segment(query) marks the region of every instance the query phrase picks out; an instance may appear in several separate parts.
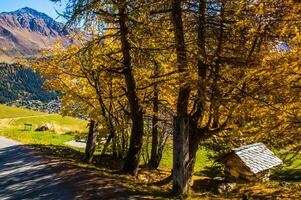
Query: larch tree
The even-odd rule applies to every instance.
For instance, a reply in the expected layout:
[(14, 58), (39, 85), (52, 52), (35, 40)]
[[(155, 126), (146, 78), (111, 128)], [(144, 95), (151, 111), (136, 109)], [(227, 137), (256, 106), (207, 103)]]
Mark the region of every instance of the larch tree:
[(128, 99), (132, 124), (132, 129), (130, 139), (130, 145), (124, 166), (124, 172), (133, 174), (137, 173), (142, 145), (143, 131), (143, 112), (137, 92), (137, 84), (133, 72), (133, 68), (131, 52), (131, 44), (129, 40), (130, 26), (131, 26), (129, 13), (130, 13), (136, 10), (130, 6), (135, 5), (125, 1), (121, 1), (117, 2), (113, 1), (84, 1), (70, 0), (68, 3), (65, 15), (68, 19), (69, 24), (82, 23), (88, 28), (95, 26), (104, 28), (109, 23), (113, 24), (114, 34), (100, 34), (100, 38), (105, 38), (112, 37), (116, 39), (120, 49), (114, 54), (120, 54), (119, 66), (116, 72), (123, 75), (126, 88), (126, 96)]
[[(238, 114), (243, 106), (252, 107), (259, 104), (267, 110), (271, 109), (272, 102), (265, 102), (268, 98), (258, 98), (255, 91), (262, 86), (257, 77), (251, 80), (247, 78), (253, 71), (262, 71), (262, 66), (268, 63), (264, 62), (266, 54), (271, 54), (282, 40), (286, 44), (294, 40), (293, 34), (284, 34), (291, 37), (283, 37), (276, 33), (283, 31), (283, 25), (290, 26), (295, 24), (295, 20), (298, 16), (297, 11), (293, 13), (288, 11), (294, 6), (299, 6), (300, 2), (292, 1), (285, 2), (281, 1), (266, 2), (262, 1), (182, 1), (174, 0), (171, 4), (171, 19), (173, 23), (175, 49), (177, 53), (177, 59), (176, 66), (180, 73), (178, 79), (181, 83), (179, 87), (179, 94), (177, 100), (177, 115), (174, 122), (174, 165), (173, 169), (174, 177), (174, 191), (178, 193), (185, 192), (192, 174), (197, 150), (200, 144), (217, 137), (222, 137), (226, 133), (235, 145), (235, 134), (229, 135), (236, 125), (234, 121), (238, 119)], [(271, 91), (271, 87), (266, 87), (266, 91)], [(294, 15), (294, 20), (287, 19)], [(300, 31), (295, 25), (295, 30)], [(185, 76), (185, 80), (180, 79)]]
[[(86, 117), (90, 119), (90, 124), (87, 143), (86, 155), (85, 160), (91, 162), (92, 156), (95, 149), (96, 141), (96, 133), (101, 129), (108, 131), (108, 138), (103, 152), (104, 154), (109, 143), (113, 140), (113, 146), (116, 147), (117, 129), (121, 129), (121, 126), (126, 129), (128, 124), (120, 124), (120, 121), (126, 121), (123, 117), (124, 109), (120, 104), (126, 107), (124, 91), (120, 87), (123, 83), (122, 79), (118, 76), (114, 76), (111, 72), (107, 62), (106, 54), (111, 52), (114, 46), (110, 46), (110, 41), (99, 44), (90, 44), (90, 48), (84, 50), (75, 44), (68, 48), (64, 48), (58, 44), (52, 51), (46, 51), (42, 53), (42, 58), (38, 60), (32, 67), (41, 74), (41, 76), (47, 78), (46, 86), (61, 93), (62, 109), (62, 113), (66, 115)], [(117, 149), (113, 147), (113, 154), (117, 156)], [(101, 133), (100, 137), (106, 136), (106, 133)], [(123, 139), (125, 132), (120, 131)], [(122, 141), (122, 143), (127, 143), (127, 141)], [(125, 147), (128, 145), (122, 145)], [(118, 101), (113, 100), (118, 99)]]
[[(142, 76), (151, 77), (151, 66), (144, 66), (155, 62), (145, 56), (150, 54), (142, 47), (144, 40), (144, 35), (143, 31), (146, 26), (146, 22), (148, 15), (149, 7), (156, 1), (121, 1), (117, 2), (113, 1), (85, 1), (69, 0), (66, 11), (64, 15), (68, 20), (68, 25), (83, 25), (87, 31), (97, 30), (99, 34), (94, 40), (94, 42), (102, 42), (110, 38), (117, 48), (107, 56), (116, 65), (111, 67), (110, 72), (116, 75), (123, 76), (124, 84), (121, 88), (125, 90), (125, 93), (128, 100), (129, 112), (132, 129), (130, 137), (130, 144), (127, 156), (126, 156), (123, 170), (127, 173), (136, 174), (138, 169), (143, 140), (144, 126), (144, 120), (143, 116), (147, 109), (142, 104), (149, 99), (144, 98), (147, 90), (154, 84), (151, 81), (143, 80)], [(89, 43), (87, 46), (82, 48), (89, 48)], [(157, 148), (155, 144), (153, 149)], [(155, 165), (159, 164), (157, 160)], [(136, 77), (138, 73), (140, 76)]]

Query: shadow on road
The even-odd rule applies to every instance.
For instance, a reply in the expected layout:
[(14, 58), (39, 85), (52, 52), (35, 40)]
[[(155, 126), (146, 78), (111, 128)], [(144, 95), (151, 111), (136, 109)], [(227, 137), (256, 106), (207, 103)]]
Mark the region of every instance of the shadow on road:
[[(105, 175), (99, 171), (81, 167), (67, 163), (55, 158), (49, 158), (43, 153), (30, 149), (34, 146), (13, 145), (8, 147), (0, 148), (0, 199), (12, 199), (16, 200), (20, 199), (37, 199), (58, 200), (62, 199), (66, 200), (71, 199), (153, 199), (157, 197), (161, 199), (164, 194), (154, 193), (151, 191), (138, 191), (121, 178), (112, 176)], [(65, 150), (61, 149), (59, 150), (63, 152), (62, 155), (66, 154)], [(79, 158), (74, 154), (75, 158)]]
[[(47, 154), (64, 160), (71, 161), (82, 162), (82, 158), (84, 157), (84, 153), (78, 151), (66, 146), (52, 145), (31, 144), (26, 146), (30, 148), (38, 150), (39, 152), (43, 152)], [(106, 155), (100, 156), (99, 154), (95, 154), (93, 158), (93, 165), (97, 167), (112, 170), (119, 171), (122, 169), (124, 161), (121, 159), (116, 158), (110, 155), (104, 154)]]
[(71, 199), (154, 199), (146, 196), (143, 197), (136, 193), (125, 188), (119, 184), (117, 179), (112, 179), (98, 174), (97, 171), (91, 171), (63, 163), (58, 160), (46, 158), (41, 154), (31, 150), (24, 146), (20, 145), (15, 145), (8, 147), (0, 148), (0, 199), (12, 199), (16, 200), (20, 199), (37, 199), (58, 200), (62, 199), (66, 200)]
[(62, 184), (59, 178), (55, 177), (55, 172), (50, 171), (50, 170), (46, 165), (47, 163), (39, 156), (34, 154), (20, 145), (15, 146), (7, 147), (0, 149), (0, 199), (36, 199), (40, 198), (51, 199), (71, 199), (72, 197), (69, 192), (64, 190), (61, 184)]

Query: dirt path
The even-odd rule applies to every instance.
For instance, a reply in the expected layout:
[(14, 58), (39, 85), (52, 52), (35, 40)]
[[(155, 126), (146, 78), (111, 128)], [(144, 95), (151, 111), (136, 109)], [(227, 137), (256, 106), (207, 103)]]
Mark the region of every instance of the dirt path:
[(15, 141), (0, 136), (0, 200), (8, 200), (12, 199), (16, 200), (35, 199), (33, 200), (44, 199), (50, 200), (89, 199), (154, 199), (147, 197), (143, 197), (127, 190), (118, 184), (115, 179), (104, 177), (99, 174), (95, 171), (84, 169), (59, 161), (55, 159), (47, 158), (42, 154), (28, 148)]

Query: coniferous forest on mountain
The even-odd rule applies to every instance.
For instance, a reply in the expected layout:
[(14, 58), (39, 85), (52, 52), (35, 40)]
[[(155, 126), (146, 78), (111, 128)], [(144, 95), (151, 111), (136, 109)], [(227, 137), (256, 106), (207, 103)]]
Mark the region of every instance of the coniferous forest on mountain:
[(23, 66), (11, 64), (6, 64), (2, 63), (4, 64), (0, 64), (0, 103), (4, 103), (2, 104), (13, 102), (17, 100), (38, 100), (45, 103), (57, 98), (58, 94), (51, 91), (47, 91), (47, 89), (43, 89), (43, 81), (40, 77), (38, 73), (33, 72), (30, 68), (24, 68)]

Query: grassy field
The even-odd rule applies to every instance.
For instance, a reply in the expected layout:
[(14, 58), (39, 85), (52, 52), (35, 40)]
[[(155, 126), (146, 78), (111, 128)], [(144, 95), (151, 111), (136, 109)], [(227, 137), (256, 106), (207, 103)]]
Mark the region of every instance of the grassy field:
[(74, 139), (74, 135), (66, 134), (57, 134), (53, 132), (40, 132), (30, 131), (26, 131), (15, 129), (5, 129), (0, 132), (0, 135), (19, 141), (25, 144), (32, 144), (51, 145), (64, 145), (65, 142), (69, 141)]
[(8, 128), (20, 130), (18, 129), (24, 129), (24, 124), (32, 124), (32, 130), (38, 127), (46, 124), (50, 124), (54, 129), (55, 133), (78, 132), (83, 132), (87, 131), (87, 121), (75, 118), (69, 117), (64, 117), (60, 115), (56, 114), (49, 114), (41, 112), (33, 111), (28, 109), (20, 108), (6, 106), (0, 104), (0, 128)]
[[(51, 115), (46, 113), (38, 112), (26, 109), (20, 108), (11, 107), (0, 105), (0, 135), (8, 137), (16, 140), (21, 142), (25, 144), (33, 144), (56, 145), (63, 145), (64, 142), (69, 141), (74, 139), (75, 133), (79, 134), (83, 133), (87, 131), (87, 122), (83, 120), (70, 117), (64, 117), (60, 115)], [(50, 124), (53, 129), (52, 131), (38, 132), (34, 131), (36, 128), (46, 124)], [(32, 124), (31, 130), (25, 130), (24, 124)]]
[(87, 126), (87, 122), (86, 121), (70, 117), (63, 117), (59, 115), (55, 114), (56, 115), (45, 115), (37, 117), (31, 117), (12, 119), (10, 122), (10, 126), (16, 128), (20, 129), (24, 128), (24, 124), (27, 123), (32, 124), (34, 129), (38, 127), (46, 124), (50, 124), (54, 129), (55, 132), (60, 134), (70, 132), (82, 132), (86, 131)]
[[(207, 167), (208, 167), (212, 166), (214, 162), (208, 158), (208, 150), (204, 148), (202, 148), (198, 150), (196, 158), (195, 169), (194, 171), (197, 173), (202, 170), (203, 170)], [(171, 169), (172, 168), (173, 160), (173, 151), (171, 142), (166, 144), (162, 158), (160, 165), (163, 168), (167, 168)]]
[(0, 104), (0, 119), (7, 118), (25, 117), (31, 116), (35, 116), (44, 115), (45, 113), (34, 111), (26, 109), (21, 108), (11, 107), (3, 105)]

